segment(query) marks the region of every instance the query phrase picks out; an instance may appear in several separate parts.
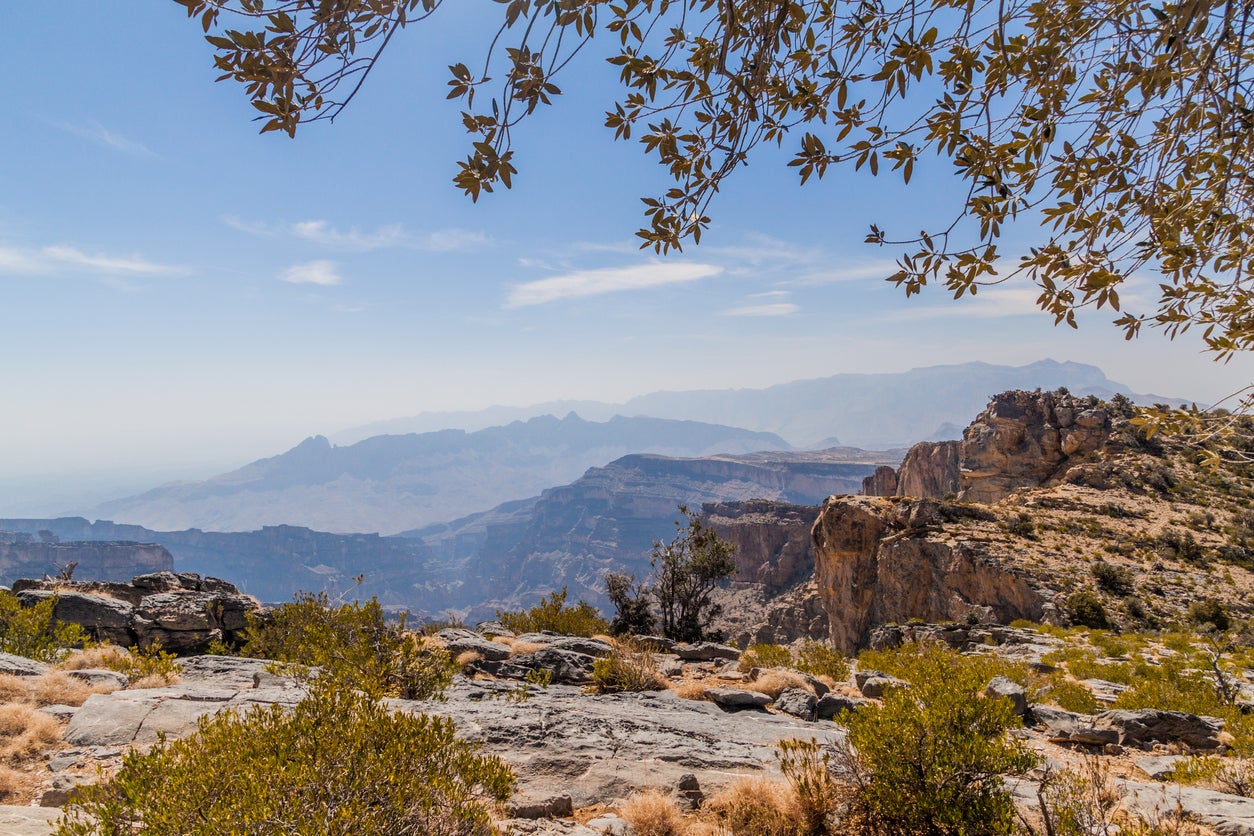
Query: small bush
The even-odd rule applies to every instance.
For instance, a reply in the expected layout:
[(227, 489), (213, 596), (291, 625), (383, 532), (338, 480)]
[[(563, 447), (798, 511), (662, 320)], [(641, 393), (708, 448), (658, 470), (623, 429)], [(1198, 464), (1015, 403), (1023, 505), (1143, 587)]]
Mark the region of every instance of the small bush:
[(1114, 565), (1103, 560), (1098, 560), (1091, 565), (1091, 572), (1099, 587), (1103, 590), (1115, 595), (1124, 596), (1131, 594), (1133, 590), (1132, 574), (1128, 569)]
[(1219, 632), (1227, 631), (1231, 625), (1231, 619), (1226, 609), (1222, 603), (1212, 598), (1201, 601), (1195, 601), (1189, 606), (1188, 615), (1190, 620), (1199, 625), (1209, 625)]
[(604, 619), (596, 608), (582, 600), (571, 606), (566, 605), (567, 589), (563, 588), (542, 599), (537, 605), (528, 610), (517, 612), (497, 611), (496, 618), (508, 629), (516, 633), (551, 631), (564, 634), (587, 637), (610, 632), (610, 623)]
[(596, 659), (593, 664), (593, 688), (598, 693), (612, 693), (663, 690), (667, 688), (667, 680), (660, 672), (653, 654), (627, 641), (617, 641), (610, 655)]
[(830, 831), (841, 805), (842, 793), (830, 769), (830, 757), (816, 741), (784, 740), (778, 746), (780, 753), (781, 769), (789, 783), (795, 797), (797, 836), (826, 836)]
[(705, 693), (711, 686), (705, 682), (697, 680), (686, 680), (670, 685), (670, 690), (679, 698), (697, 701), (702, 701), (706, 699)]
[(752, 668), (765, 668), (790, 667), (793, 662), (792, 652), (787, 648), (777, 644), (754, 644), (749, 646), (747, 650), (743, 652), (740, 658), (739, 667), (742, 671), (747, 671)]
[(0, 651), (46, 662), (56, 661), (64, 650), (85, 645), (89, 636), (79, 625), (62, 623), (54, 618), (56, 598), (46, 599), (31, 607), (23, 607), (16, 595), (0, 590)]
[(227, 712), (202, 718), (194, 736), (158, 743), (148, 754), (132, 751), (124, 757), (122, 769), (107, 782), (79, 790), (56, 831), (57, 836), (143, 832), (147, 836), (210, 836), (227, 833), (290, 833), (353, 836), (357, 834), (484, 836), (490, 832), (489, 804), (510, 797), (514, 776), (498, 758), (478, 755), (472, 745), (456, 738), (452, 720), (391, 712), (363, 693), (315, 681), (309, 697), (290, 710), (276, 705), (239, 713)]
[(799, 673), (793, 671), (776, 669), (765, 671), (757, 678), (745, 684), (745, 688), (765, 694), (777, 700), (784, 690), (797, 688), (813, 691), (813, 689)]
[(853, 784), (852, 804), (869, 831), (890, 834), (928, 834), (932, 836), (979, 836), (1010, 833), (1014, 820), (1014, 806), (1000, 776), (1025, 772), (1035, 764), (1036, 757), (1005, 733), (1020, 724), (1009, 701), (980, 698), (988, 679), (986, 671), (944, 646), (906, 646), (895, 653), (895, 674), (906, 680), (910, 686), (889, 691), (881, 705), (866, 705), (848, 719), (850, 747), (843, 752), (843, 765)]
[(1049, 684), (1044, 694), (1045, 698), (1067, 711), (1085, 714), (1091, 714), (1098, 710), (1097, 700), (1089, 689), (1079, 682), (1068, 678), (1060, 673), (1056, 673), (1050, 677)]
[(177, 663), (175, 654), (163, 651), (160, 641), (155, 641), (144, 647), (132, 646), (128, 652), (103, 657), (102, 661), (105, 667), (126, 675), (129, 688), (142, 681), (166, 685), (176, 680), (183, 668)]
[(625, 801), (621, 808), (622, 817), (630, 824), (636, 836), (683, 836), (685, 829), (685, 823), (683, 817), (674, 800), (659, 789), (653, 788), (632, 796)]
[(839, 651), (821, 642), (806, 640), (798, 651), (795, 666), (797, 670), (815, 677), (829, 677), (836, 683), (848, 681), (851, 669), (849, 660)]
[(635, 576), (617, 572), (609, 572), (605, 578), (607, 596), (615, 608), (615, 615), (610, 626), (610, 632), (614, 635), (648, 635), (657, 631), (657, 622), (650, 605), (651, 594), (647, 586), (636, 581)]
[(1078, 591), (1067, 598), (1066, 605), (1067, 614), (1073, 623), (1084, 626), (1097, 629), (1109, 629), (1110, 623), (1105, 608), (1100, 598), (1092, 592), (1086, 591)]
[(292, 603), (280, 606), (263, 618), (250, 615), (246, 642), (241, 652), (245, 656), (275, 660), (293, 666), (298, 671), (317, 666), (323, 676), (376, 696), (396, 696), (407, 699), (425, 699), (440, 695), (451, 681), (454, 667), (448, 653), (441, 648), (426, 648), (419, 637), (405, 630), (403, 619), (399, 626), (386, 624), (380, 605), (373, 599), (365, 604), (351, 603), (332, 608), (325, 593), (300, 593)]

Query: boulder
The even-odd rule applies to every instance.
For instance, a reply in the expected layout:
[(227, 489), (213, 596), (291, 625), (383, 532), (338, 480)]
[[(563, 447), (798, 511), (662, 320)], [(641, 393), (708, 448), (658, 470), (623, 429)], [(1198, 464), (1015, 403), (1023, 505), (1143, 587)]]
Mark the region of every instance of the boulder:
[(817, 700), (815, 708), (815, 718), (819, 720), (831, 720), (838, 716), (843, 711), (855, 711), (865, 705), (870, 704), (870, 700), (829, 693), (822, 696)]
[(32, 606), (49, 599), (55, 599), (54, 617), (61, 621), (80, 625), (97, 640), (128, 646), (135, 642), (131, 624), (134, 608), (127, 602), (103, 595), (69, 590), (59, 591), (40, 589), (25, 589), (16, 594), (23, 606)]
[(748, 709), (763, 709), (773, 702), (769, 695), (760, 692), (743, 689), (724, 687), (705, 689), (704, 694), (705, 698), (727, 711), (738, 711)]
[(573, 816), (574, 811), (572, 797), (568, 794), (544, 795), (523, 792), (516, 795), (508, 802), (506, 810), (511, 818), (524, 819), (532, 819)]
[[(479, 654), (483, 659), (491, 661), (499, 661), (509, 658), (511, 651), (507, 645), (497, 642), (488, 640), (481, 635), (467, 631), (456, 631), (464, 635), (444, 637), (445, 648), (454, 659), (464, 653), (470, 652)], [(442, 633), (451, 633), (454, 631), (442, 631)]]
[(528, 671), (548, 670), (551, 674), (551, 681), (555, 683), (581, 685), (591, 683), (594, 657), (586, 654), (546, 647), (528, 654), (521, 654), (506, 661), (494, 663), (476, 663), (475, 668), (494, 675), (512, 678), (523, 678)]
[(79, 669), (66, 672), (70, 677), (80, 680), (94, 686), (109, 686), (115, 688), (124, 688), (128, 682), (128, 676), (117, 671), (104, 669)]
[(604, 657), (610, 655), (614, 649), (610, 643), (599, 639), (571, 636), (557, 638), (548, 644), (551, 649), (565, 650), (580, 653), (595, 657)]
[(984, 690), (985, 697), (991, 698), (1002, 697), (1010, 700), (1015, 714), (1021, 717), (1026, 717), (1029, 709), (1025, 690), (1017, 683), (1004, 676), (999, 675), (994, 677), (986, 686)]
[(51, 668), (48, 664), (35, 660), (9, 653), (0, 653), (0, 673), (15, 676), (40, 676), (49, 672)]
[(855, 672), (855, 681), (859, 690), (865, 697), (876, 698), (882, 698), (887, 690), (891, 688), (898, 688), (907, 685), (904, 681), (878, 671), (868, 669)]
[(1095, 729), (1112, 731), (1118, 734), (1118, 744), (1146, 749), (1154, 743), (1171, 744), (1180, 744), (1196, 750), (1215, 750), (1221, 745), (1220, 735), (1224, 727), (1224, 721), (1218, 718), (1202, 716), (1182, 712), (1153, 709), (1105, 711), (1094, 716)]
[(788, 688), (781, 692), (779, 696), (775, 701), (775, 707), (780, 711), (805, 720), (814, 720), (816, 715), (817, 698), (808, 690), (801, 688)]
[(713, 661), (718, 659), (731, 660), (736, 660), (740, 658), (741, 652), (736, 648), (712, 642), (701, 642), (692, 644), (676, 644), (672, 652), (680, 659), (686, 661)]

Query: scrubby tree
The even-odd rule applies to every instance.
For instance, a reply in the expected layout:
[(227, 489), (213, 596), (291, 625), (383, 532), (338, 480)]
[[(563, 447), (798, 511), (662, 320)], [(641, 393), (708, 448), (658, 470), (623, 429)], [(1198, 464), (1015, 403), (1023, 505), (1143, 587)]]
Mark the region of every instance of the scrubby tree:
[(651, 593), (647, 586), (637, 582), (634, 575), (617, 572), (608, 572), (605, 578), (607, 596), (615, 609), (615, 615), (611, 623), (611, 631), (614, 635), (651, 634), (657, 629), (657, 622), (650, 605)]
[(732, 546), (701, 522), (700, 516), (681, 505), (679, 509), (683, 519), (676, 522), (676, 536), (669, 543), (655, 542), (651, 558), (653, 577), (650, 590), (657, 607), (661, 629), (665, 637), (680, 641), (692, 642), (704, 639), (709, 621), (721, 613), (721, 606), (712, 601), (712, 594), (719, 584), (731, 577), (736, 571)]
[[(465, 101), (462, 121), (472, 145), (453, 180), (473, 199), (516, 174), (512, 137), (521, 121), (559, 96), (558, 78), (579, 52), (610, 42), (602, 56), (619, 69), (623, 92), (604, 119), (617, 138), (638, 140), (675, 182), (646, 202), (642, 245), (664, 251), (700, 237), (713, 196), (758, 146), (791, 143), (791, 166), (803, 183), (841, 165), (909, 179), (933, 154), (958, 181), (956, 204), (923, 232), (870, 228), (868, 242), (901, 248), (894, 280), (909, 295), (937, 281), (958, 297), (1019, 272), (1039, 286), (1039, 305), (1059, 322), (1074, 325), (1076, 309), (1089, 305), (1122, 311), (1122, 285), (1140, 273), (1161, 276), (1156, 302), (1147, 310), (1121, 312), (1116, 322), (1131, 338), (1147, 322), (1175, 335), (1194, 326), (1220, 359), (1254, 347), (1254, 287), (1251, 282), (1254, 117), (1250, 117), (1252, 8), (1235, 0), (1098, 0), (1049, 3), (1011, 0), (502, 0), (500, 28), (482, 60), (450, 66), (449, 97)], [(294, 133), (300, 123), (335, 117), (351, 101), (382, 53), (406, 25), (434, 14), (442, 0), (175, 0), (205, 28), (220, 77), (242, 83), (266, 130)], [(998, 248), (1004, 230), (1020, 218), (1035, 238), (1008, 260)], [(220, 27), (223, 11), (240, 29)]]

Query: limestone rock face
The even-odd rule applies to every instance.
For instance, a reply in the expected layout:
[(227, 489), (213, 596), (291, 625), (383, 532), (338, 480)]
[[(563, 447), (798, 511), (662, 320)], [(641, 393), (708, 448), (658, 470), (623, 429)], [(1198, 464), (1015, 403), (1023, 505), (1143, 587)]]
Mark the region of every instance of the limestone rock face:
[(164, 571), (135, 577), (131, 583), (18, 580), (13, 587), (21, 603), (28, 607), (50, 598), (56, 599), (54, 615), (59, 620), (80, 625), (96, 638), (124, 646), (139, 644), (145, 646), (159, 641), (164, 649), (181, 654), (203, 651), (214, 640), (230, 640), (246, 626), (248, 613), (260, 611), (260, 605), (254, 598), (239, 593), (233, 585), (215, 578), (202, 578), (195, 574)]
[(1067, 465), (1102, 448), (1110, 436), (1111, 416), (1103, 409), (1089, 406), (1087, 401), (1056, 392), (1039, 393), (1012, 391), (995, 396), (987, 407), (966, 430), (961, 446), (961, 472), (959, 497), (967, 501), (992, 503), (1020, 488), (1039, 486), (1064, 472)]
[(852, 652), (865, 644), (871, 629), (881, 624), (917, 619), (934, 622), (965, 619), (969, 614), (1004, 622), (1020, 618), (1039, 620), (1045, 601), (1026, 579), (963, 541), (951, 541), (944, 536), (941, 509), (936, 502), (862, 497), (831, 497), (813, 527), (816, 552), (816, 581), (828, 615), (831, 641), (844, 652)]
[(953, 441), (923, 442), (913, 446), (904, 458), (898, 477), (898, 486), (895, 495), (903, 496), (939, 498), (956, 494), (959, 488), (961, 442)]
[(1062, 392), (1031, 392), (1016, 390), (994, 395), (985, 410), (966, 428), (962, 441), (924, 442), (912, 446), (897, 472), (882, 467), (864, 481), (862, 495), (938, 498), (954, 495), (967, 502), (993, 503), (1021, 488), (1035, 487), (1063, 478), (1069, 469), (1082, 463), (1106, 446), (1111, 436), (1112, 417), (1104, 407), (1094, 406), (1090, 399), (1077, 398)]
[(173, 558), (168, 550), (158, 544), (123, 541), (81, 542), (37, 542), (10, 532), (0, 532), (0, 581), (10, 583), (18, 578), (55, 575), (63, 568), (75, 563), (74, 575), (83, 580), (123, 581), (140, 573), (169, 571), (173, 570)]

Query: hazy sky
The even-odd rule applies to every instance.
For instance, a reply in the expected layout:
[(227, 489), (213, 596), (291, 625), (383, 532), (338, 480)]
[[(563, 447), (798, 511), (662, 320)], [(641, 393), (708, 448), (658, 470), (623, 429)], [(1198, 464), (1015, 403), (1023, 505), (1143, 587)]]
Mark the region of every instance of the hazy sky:
[(907, 190), (888, 178), (838, 174), (800, 188), (783, 155), (762, 156), (723, 190), (702, 245), (663, 259), (635, 248), (642, 196), (662, 192), (670, 183), (632, 144), (615, 143), (600, 122), (614, 95), (614, 70), (588, 59), (564, 80), (559, 106), (519, 129), (517, 187), (470, 203), (450, 182), (466, 142), (456, 103), (445, 101), (446, 64), (479, 59), (502, 6), (488, 0), (462, 0), (400, 36), (352, 107), (336, 123), (308, 126), (295, 138), (259, 134), (241, 90), (216, 77), (201, 31), (169, 0), (6, 0), (0, 7), (5, 115), (0, 124), (0, 285), (3, 295), (0, 448), (8, 494), (115, 481), (197, 477), (288, 448), (307, 435), (417, 412), (571, 398), (618, 400), (657, 389), (751, 387), (848, 371), (887, 371), (972, 360), (1019, 364), (1047, 357), (1093, 363), (1135, 389), (1212, 401), (1254, 377), (1249, 358), (1217, 367), (1188, 338), (1171, 345), (1155, 334), (1127, 345), (1104, 313), (1085, 317), (1080, 332), (1056, 328), (1034, 306), (1031, 286), (1009, 284), (955, 304), (942, 291), (909, 300), (885, 281), (894, 254), (862, 244), (868, 222), (910, 234), (952, 202), (955, 188), (945, 172), (922, 168)]

